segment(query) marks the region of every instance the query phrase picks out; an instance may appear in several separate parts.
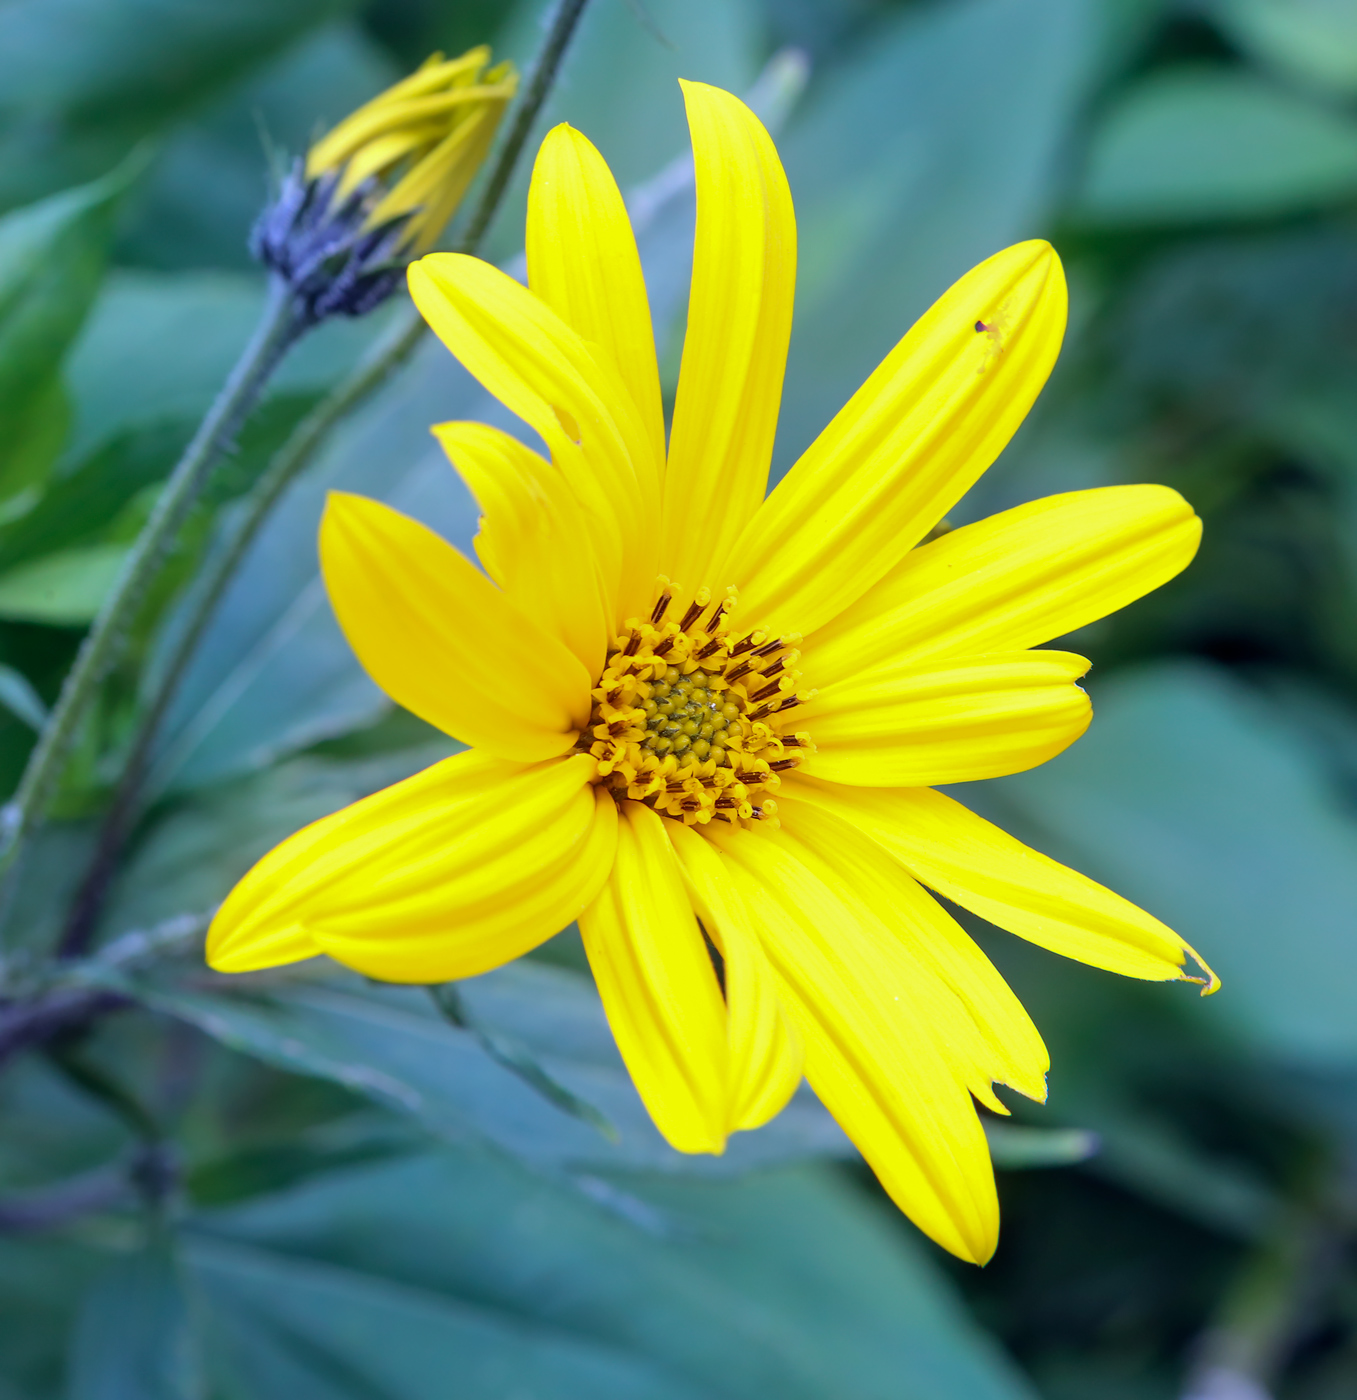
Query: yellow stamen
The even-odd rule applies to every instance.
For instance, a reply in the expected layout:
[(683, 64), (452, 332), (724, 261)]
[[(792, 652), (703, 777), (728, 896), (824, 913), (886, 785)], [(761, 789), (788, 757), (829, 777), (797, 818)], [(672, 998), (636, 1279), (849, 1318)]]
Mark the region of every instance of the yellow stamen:
[(725, 620), (735, 601), (732, 591), (708, 614), (712, 591), (701, 588), (679, 621), (665, 620), (677, 586), (662, 576), (657, 583), (656, 601), (647, 618), (629, 620), (624, 634), (614, 640), (593, 695), (594, 707), (579, 746), (597, 759), (599, 780), (621, 798), (645, 802), (659, 812), (690, 825), (716, 820), (776, 823), (776, 804), (767, 795), (815, 746), (806, 732), (782, 734), (780, 716), (810, 697), (796, 694), (799, 634), (771, 638), (765, 629), (756, 629), (738, 640), (729, 636)]

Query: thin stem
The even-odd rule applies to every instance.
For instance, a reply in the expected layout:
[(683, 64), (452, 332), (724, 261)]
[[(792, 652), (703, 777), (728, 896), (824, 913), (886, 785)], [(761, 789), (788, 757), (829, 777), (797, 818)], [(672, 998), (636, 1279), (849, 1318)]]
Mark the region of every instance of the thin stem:
[[(205, 568), (191, 612), (171, 652), (157, 688), (140, 721), (117, 789), (101, 826), (95, 852), (74, 902), (59, 948), (60, 957), (80, 956), (90, 943), (122, 847), (135, 821), (157, 734), (189, 664), (234, 574), (285, 490), (312, 459), (332, 428), (378, 389), (408, 359), (428, 331), (422, 319), (412, 311), (399, 321), (360, 367), (302, 421), (275, 456), (246, 499), (243, 512), (228, 545)], [(560, 0), (479, 198), (457, 244), (457, 251), (474, 254), (498, 211), (533, 126), (550, 91), (588, 0)]]
[(228, 449), (271, 374), (301, 330), (284, 289), (275, 285), (254, 335), (166, 483), (113, 588), (85, 638), (11, 801), (0, 812), (0, 905), (9, 891), (15, 862), (27, 835), (43, 816), (81, 726), (108, 670), (117, 660), (128, 631), (184, 521), (220, 457)]
[(587, 0), (558, 0), (558, 4), (507, 132), (495, 165), (487, 180), (475, 211), (470, 218), (459, 242), (459, 251), (474, 252), (490, 225), (507, 190), (521, 152), (554, 82)]

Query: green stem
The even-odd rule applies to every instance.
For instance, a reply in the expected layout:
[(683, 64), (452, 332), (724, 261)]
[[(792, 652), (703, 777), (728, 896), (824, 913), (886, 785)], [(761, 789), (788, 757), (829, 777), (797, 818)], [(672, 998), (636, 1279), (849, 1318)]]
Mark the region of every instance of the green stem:
[[(144, 711), (118, 786), (102, 824), (93, 857), (72, 906), (59, 948), (61, 957), (79, 956), (90, 943), (120, 851), (135, 821), (157, 734), (185, 673), (232, 577), (286, 489), (312, 460), (331, 429), (368, 398), (411, 356), (428, 331), (422, 319), (411, 311), (394, 326), (365, 361), (298, 425), (251, 491), (229, 543), (204, 569), (191, 611), (169, 655), (154, 696)], [(588, 0), (560, 0), (521, 96), (474, 209), (457, 243), (457, 251), (474, 254), (498, 211), (533, 126), (550, 91)]]
[(488, 229), (512, 178), (519, 156), (553, 84), (564, 56), (588, 0), (558, 0), (558, 4), (503, 142), (497, 161), (486, 182), (480, 199), (460, 239), (458, 251), (474, 252)]
[(12, 799), (0, 811), (0, 908), (11, 887), (15, 863), (27, 835), (43, 817), (79, 731), (97, 695), (101, 681), (118, 658), (131, 625), (188, 514), (221, 456), (227, 451), (274, 369), (301, 331), (284, 288), (273, 285), (257, 330), (167, 481), (114, 586), (86, 636)]

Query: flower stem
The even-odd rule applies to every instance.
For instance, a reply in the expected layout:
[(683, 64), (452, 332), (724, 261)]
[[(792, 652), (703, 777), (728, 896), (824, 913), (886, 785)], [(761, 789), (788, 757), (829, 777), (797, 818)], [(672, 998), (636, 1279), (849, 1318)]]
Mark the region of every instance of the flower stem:
[(473, 252), (488, 229), (507, 189), (526, 141), (555, 80), (560, 65), (588, 0), (558, 0), (543, 43), (534, 61), (531, 75), (524, 88), (495, 165), (485, 184), (481, 197), (460, 239), (458, 251)]
[(254, 335), (167, 481), (118, 578), (84, 640), (12, 798), (0, 811), (0, 909), (10, 891), (15, 864), (27, 835), (43, 817), (79, 731), (97, 695), (101, 681), (118, 658), (131, 625), (188, 514), (221, 456), (227, 451), (274, 369), (303, 329), (294, 316), (286, 290), (275, 284)]
[[(297, 426), (252, 489), (229, 542), (205, 567), (192, 608), (170, 653), (154, 695), (143, 713), (117, 788), (103, 820), (91, 862), (74, 901), (58, 950), (61, 957), (79, 956), (89, 945), (122, 847), (135, 821), (157, 734), (189, 664), (234, 574), (285, 490), (311, 461), (333, 427), (378, 389), (408, 359), (428, 331), (422, 319), (412, 309), (399, 319), (369, 357)], [(525, 87), (475, 207), (457, 243), (458, 252), (475, 252), (499, 209), (530, 133), (553, 83), (588, 0), (559, 0)]]

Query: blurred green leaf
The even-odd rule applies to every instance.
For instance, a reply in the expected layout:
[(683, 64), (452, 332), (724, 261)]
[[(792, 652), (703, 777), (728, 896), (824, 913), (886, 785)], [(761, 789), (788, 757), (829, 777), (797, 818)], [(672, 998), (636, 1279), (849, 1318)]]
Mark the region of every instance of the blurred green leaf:
[(1002, 1170), (1021, 1170), (1073, 1165), (1091, 1158), (1099, 1151), (1100, 1143), (1098, 1135), (1085, 1129), (1069, 1128), (1050, 1129), (1033, 1127), (986, 1118), (983, 1123), (995, 1168)]
[(1357, 121), (1241, 70), (1203, 67), (1167, 70), (1151, 74), (1122, 95), (1105, 114), (1092, 135), (1085, 177), (1073, 209), (1079, 219), (1101, 226), (1279, 216), (1335, 203), (1357, 194)]
[(47, 717), (47, 708), (25, 676), (12, 667), (0, 664), (0, 704), (35, 731), (40, 730)]
[(171, 269), (251, 267), (247, 236), (269, 193), (270, 164), (280, 166), (302, 154), (312, 139), (402, 75), (400, 70), (349, 20), (328, 23), (271, 59), (257, 72), (173, 130), (133, 201), (116, 249), (120, 263)]
[(1219, 669), (1182, 663), (1121, 674), (1093, 688), (1097, 719), (1085, 738), (1050, 764), (992, 784), (995, 795), (1035, 844), (1132, 898), (1181, 932), (1219, 972), (1225, 987), (1192, 1012), (1229, 1036), (1299, 1060), (1351, 1066), (1357, 1053), (1357, 1021), (1352, 1017), (1351, 990), (1357, 983), (1357, 941), (1352, 936), (1353, 909), (1357, 909), (1357, 816), (1348, 797), (1330, 779), (1317, 755), (1266, 702)]
[[(67, 461), (74, 461), (133, 427), (181, 420), (191, 428), (207, 410), (256, 325), (266, 296), (264, 278), (256, 274), (213, 272), (162, 273), (119, 269), (109, 278), (70, 357), (68, 379), (76, 418)], [(351, 368), (384, 322), (380, 314), (374, 319), (332, 321), (306, 337), (284, 362), (271, 385), (272, 394), (304, 394), (322, 392)]]
[[(77, 625), (90, 621), (116, 569), (116, 549), (140, 523), (121, 514), (170, 471), (250, 335), (259, 312), (264, 287), (258, 276), (233, 274), (155, 274), (116, 271), (107, 280), (66, 363), (72, 419), (70, 440), (54, 474), (0, 529), (0, 616), (61, 625)], [(204, 502), (203, 511), (247, 488), (265, 461), (317, 397), (355, 363), (377, 325), (342, 322), (320, 328), (285, 362), (266, 400), (242, 432), (237, 453), (221, 468)]]
[(1089, 1169), (1155, 1203), (1222, 1234), (1244, 1240), (1260, 1239), (1279, 1217), (1280, 1197), (1247, 1164), (1204, 1150), (1170, 1122), (1120, 1101), (1117, 1093), (1091, 1075), (1073, 1097), (1084, 1102), (1097, 1121), (1103, 1150), (1093, 1160)]
[(1320, 90), (1345, 95), (1357, 92), (1357, 11), (1348, 0), (1215, 0), (1211, 14), (1236, 43), (1267, 64)]
[(59, 552), (0, 574), (0, 617), (10, 619), (64, 626), (83, 626), (93, 619), (121, 569), (130, 547), (111, 543)]
[(259, 1397), (426, 1397), (454, 1367), (458, 1398), (702, 1396), (717, 1400), (953, 1400), (1027, 1400), (1031, 1393), (1008, 1363), (966, 1319), (908, 1231), (829, 1172), (787, 1169), (734, 1183), (626, 1180), (626, 1189), (672, 1222), (677, 1232), (659, 1238), (545, 1182), (468, 1155), (441, 1153), (336, 1175), (284, 1195), (200, 1219), (189, 1254), (214, 1313), (227, 1361)]
[(145, 1247), (112, 1265), (96, 1280), (83, 1301), (73, 1338), (66, 1400), (200, 1400), (205, 1395), (189, 1313), (172, 1238), (157, 1232)]
[(0, 1382), (2, 1400), (54, 1400), (61, 1395), (66, 1368), (67, 1339), (87, 1283), (107, 1265), (107, 1259), (96, 1250), (70, 1239), (0, 1237)]
[(165, 5), (155, 0), (13, 0), (0, 9), (0, 207), (21, 204), (109, 169), (139, 140), (199, 105), (317, 25), (350, 8), (348, 0), (202, 0), (198, 3)]
[(58, 366), (82, 324), (98, 290), (113, 229), (113, 213), (144, 161), (134, 160), (105, 178), (0, 216), (0, 441), (5, 442), (0, 462), (0, 502), (40, 480), (61, 446), (65, 425), (65, 406), (56, 385)]
[(193, 1250), (197, 1275), (213, 1306), (212, 1323), (222, 1370), (235, 1393), (263, 1400), (421, 1400), (435, 1387), (450, 1382), (465, 1400), (494, 1400), (511, 1393), (549, 1400), (694, 1400), (702, 1394), (643, 1358), (552, 1326), (535, 1326), (510, 1312), (502, 1314), (382, 1278), (239, 1246), (203, 1241)]

